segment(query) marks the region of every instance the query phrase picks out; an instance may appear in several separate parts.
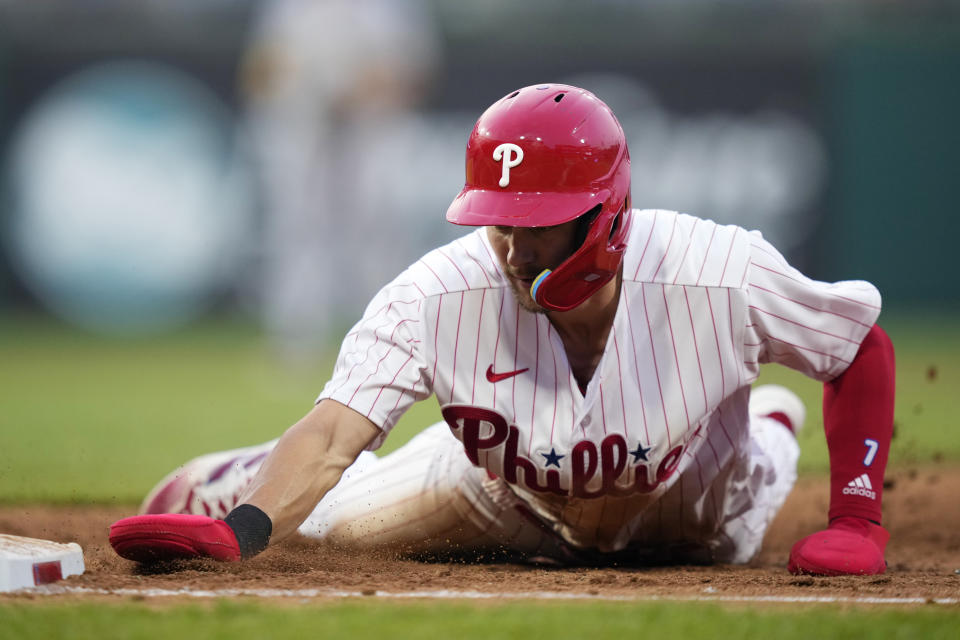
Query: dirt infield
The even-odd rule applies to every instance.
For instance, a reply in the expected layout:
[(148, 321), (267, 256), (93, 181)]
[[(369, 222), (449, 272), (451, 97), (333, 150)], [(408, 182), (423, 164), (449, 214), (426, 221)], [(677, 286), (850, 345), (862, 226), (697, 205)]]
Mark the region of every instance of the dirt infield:
[[(892, 535), (887, 555), (889, 570), (885, 575), (872, 577), (816, 578), (791, 576), (785, 569), (789, 548), (796, 539), (823, 526), (828, 500), (828, 484), (823, 478), (802, 478), (770, 531), (760, 557), (750, 566), (628, 568), (560, 568), (500, 563), (472, 564), (426, 562), (344, 553), (299, 539), (285, 542), (244, 564), (224, 564), (200, 561), (149, 569), (115, 557), (106, 540), (110, 522), (130, 514), (130, 507), (86, 506), (0, 505), (0, 532), (78, 543), (84, 548), (86, 574), (65, 580), (66, 585), (98, 590), (147, 589), (174, 590), (184, 587), (206, 590), (338, 590), (360, 593), (449, 590), (494, 593), (548, 592), (608, 596), (693, 596), (705, 593), (728, 596), (817, 596), (946, 599), (960, 598), (960, 468), (934, 468), (922, 471), (902, 470), (888, 474), (885, 502), (885, 523)], [(23, 592), (0, 596), (4, 600), (36, 597)], [(135, 594), (110, 598), (141, 598)]]

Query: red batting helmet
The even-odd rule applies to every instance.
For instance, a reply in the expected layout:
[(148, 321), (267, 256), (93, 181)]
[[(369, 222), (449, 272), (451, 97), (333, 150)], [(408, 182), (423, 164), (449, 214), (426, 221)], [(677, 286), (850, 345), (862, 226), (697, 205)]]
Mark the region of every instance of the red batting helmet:
[(469, 138), (466, 151), (466, 184), (447, 210), (447, 220), (457, 224), (535, 227), (559, 225), (589, 213), (584, 243), (555, 270), (542, 273), (533, 284), (530, 294), (542, 308), (564, 311), (579, 305), (609, 281), (617, 272), (621, 264), (630, 221), (630, 160), (623, 129), (608, 106), (587, 90), (571, 86), (554, 84), (530, 86), (514, 91), (489, 107), (479, 118)]

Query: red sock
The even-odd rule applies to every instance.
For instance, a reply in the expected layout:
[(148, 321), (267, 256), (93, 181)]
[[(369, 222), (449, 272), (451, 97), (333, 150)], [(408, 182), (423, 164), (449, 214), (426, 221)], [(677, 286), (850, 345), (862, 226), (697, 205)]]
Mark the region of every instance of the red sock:
[(795, 428), (788, 416), (783, 412), (778, 411), (770, 413), (766, 416), (779, 422), (792, 432), (795, 433)]

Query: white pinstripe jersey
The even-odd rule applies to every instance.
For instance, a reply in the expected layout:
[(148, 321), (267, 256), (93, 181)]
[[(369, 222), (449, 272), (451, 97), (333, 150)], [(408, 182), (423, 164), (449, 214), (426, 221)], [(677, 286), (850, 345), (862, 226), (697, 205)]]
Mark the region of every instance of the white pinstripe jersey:
[(356, 409), (382, 428), (384, 437), (411, 403), (436, 393), (445, 419), (473, 462), (510, 483), (512, 489), (569, 541), (579, 545), (615, 549), (636, 538), (643, 512), (683, 476), (681, 500), (697, 501), (713, 527), (725, 508), (719, 485), (748, 443), (747, 393), (762, 363), (778, 362), (824, 381), (844, 371), (879, 313), (880, 293), (863, 280), (826, 283), (810, 280), (789, 265), (759, 233), (663, 210), (636, 210), (625, 256), (621, 296), (605, 352), (584, 393), (577, 387), (560, 338), (546, 315), (527, 312), (516, 303), (482, 228), (427, 254), (379, 292), (343, 343), (334, 374), (321, 394)]

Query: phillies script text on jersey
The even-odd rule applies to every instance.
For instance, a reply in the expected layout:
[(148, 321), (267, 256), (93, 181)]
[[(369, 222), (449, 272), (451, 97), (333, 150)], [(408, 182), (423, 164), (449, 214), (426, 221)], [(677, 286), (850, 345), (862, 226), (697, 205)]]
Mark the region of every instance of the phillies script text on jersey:
[[(558, 469), (545, 470), (545, 480), (541, 482), (537, 464), (518, 453), (520, 430), (495, 411), (480, 407), (461, 405), (448, 405), (442, 408), (443, 418), (464, 445), (466, 454), (473, 464), (480, 465), (480, 451), (497, 452), (501, 458), (495, 462), (488, 458), (485, 465), (488, 469), (498, 468), (507, 482), (514, 485), (521, 484), (530, 490), (586, 498), (614, 495), (622, 496), (652, 492), (675, 471), (688, 444), (694, 440), (700, 429), (695, 430), (685, 444), (674, 446), (656, 465), (639, 464), (641, 457), (634, 452), (633, 482), (618, 482), (628, 471), (630, 451), (625, 438), (619, 434), (610, 434), (598, 444), (588, 439), (581, 440), (574, 445), (569, 456), (571, 468), (569, 476), (562, 476)], [(599, 472), (601, 487), (591, 492), (588, 488)]]

